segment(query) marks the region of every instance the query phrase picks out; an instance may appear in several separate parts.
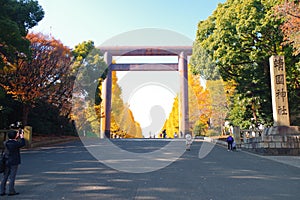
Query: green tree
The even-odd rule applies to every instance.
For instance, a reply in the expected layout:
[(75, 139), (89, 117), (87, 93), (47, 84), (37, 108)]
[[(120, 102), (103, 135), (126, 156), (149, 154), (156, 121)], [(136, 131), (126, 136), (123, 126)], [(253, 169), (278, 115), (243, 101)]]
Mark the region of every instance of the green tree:
[[(279, 28), (283, 20), (274, 17), (274, 12), (273, 7), (282, 1), (280, 0), (228, 0), (223, 4), (219, 4), (217, 8), (212, 15), (206, 20), (199, 22), (195, 45), (199, 46), (204, 49), (209, 53), (224, 81), (234, 81), (236, 84), (236, 93), (240, 99), (249, 99), (244, 103), (247, 103), (246, 107), (247, 111), (244, 113), (250, 114), (256, 123), (260, 122), (264, 119), (269, 120), (265, 123), (271, 123), (272, 119), (267, 116), (272, 116), (270, 88), (269, 56), (273, 55), (283, 55), (286, 57), (287, 73), (287, 77), (291, 77), (291, 72), (298, 68), (295, 64), (300, 59), (292, 55), (292, 48), (289, 46), (281, 46), (283, 36)], [(291, 92), (292, 86), (291, 84), (289, 88)]]
[(44, 15), (44, 11), (37, 1), (33, 0), (0, 0), (0, 49), (0, 69), (6, 66), (10, 66), (14, 64), (18, 57), (30, 57), (29, 47), (30, 43), (28, 39), (25, 38), (28, 32), (28, 30), (38, 24), (39, 21), (43, 19)]
[(72, 115), (72, 117), (76, 122), (77, 128), (81, 130), (87, 131), (91, 131), (95, 133), (99, 132), (100, 122), (100, 118), (103, 117), (101, 106), (102, 99), (101, 98), (101, 88), (103, 80), (106, 78), (107, 72), (107, 65), (104, 61), (103, 56), (100, 50), (94, 47), (94, 41), (88, 40), (90, 41), (85, 41), (75, 46), (74, 50), (72, 51), (73, 57), (73, 63), (71, 73), (75, 82), (73, 90), (73, 98), (77, 100), (74, 101), (73, 108), (75, 115)]
[(213, 60), (211, 55), (202, 47), (201, 47), (200, 43), (195, 43), (193, 47), (193, 53), (190, 60), (190, 67), (191, 73), (193, 73), (195, 75), (200, 75), (203, 79), (208, 80), (216, 80), (220, 79), (220, 75), (217, 66), (216, 68), (216, 64)]
[(76, 74), (83, 63), (84, 59), (88, 56), (91, 51), (95, 49), (94, 42), (91, 40), (87, 40), (89, 41), (84, 41), (75, 46), (75, 47), (72, 52), (73, 56), (73, 60), (72, 71), (76, 76)]

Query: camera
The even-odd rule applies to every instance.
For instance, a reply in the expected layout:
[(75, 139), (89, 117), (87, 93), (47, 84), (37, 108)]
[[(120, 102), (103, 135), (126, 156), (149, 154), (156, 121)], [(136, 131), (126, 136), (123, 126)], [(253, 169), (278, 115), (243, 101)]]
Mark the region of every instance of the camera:
[(20, 129), (18, 130), (19, 134), (24, 134), (24, 133), (23, 129)]

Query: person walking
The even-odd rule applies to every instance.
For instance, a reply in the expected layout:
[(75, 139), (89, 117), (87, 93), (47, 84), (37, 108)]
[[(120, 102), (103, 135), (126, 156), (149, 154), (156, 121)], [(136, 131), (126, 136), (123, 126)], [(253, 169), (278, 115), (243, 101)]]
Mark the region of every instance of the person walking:
[(189, 151), (191, 150), (192, 138), (193, 137), (189, 134), (186, 134), (185, 139), (186, 137), (186, 150)]
[(14, 195), (18, 195), (19, 193), (15, 191), (15, 180), (19, 164), (21, 164), (20, 148), (24, 147), (25, 146), (25, 142), (24, 135), (22, 130), (18, 131), (13, 130), (8, 132), (8, 141), (4, 142), (5, 151), (6, 165), (1, 182), (1, 188), (0, 195), (2, 196), (6, 195), (6, 184), (8, 179), (9, 179), (9, 183), (8, 194), (10, 196)]
[(163, 136), (163, 138), (166, 138), (167, 135), (166, 130), (165, 128), (162, 132)]
[(226, 140), (226, 141), (228, 145), (228, 151), (232, 150), (231, 151), (233, 150), (233, 145), (232, 145), (234, 141), (234, 138), (230, 135), (229, 135)]

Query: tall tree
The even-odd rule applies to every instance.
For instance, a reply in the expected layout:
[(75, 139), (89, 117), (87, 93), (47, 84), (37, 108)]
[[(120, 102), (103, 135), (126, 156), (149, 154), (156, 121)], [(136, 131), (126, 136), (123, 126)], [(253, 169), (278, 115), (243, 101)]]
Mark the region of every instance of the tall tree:
[(44, 15), (44, 12), (42, 8), (36, 0), (0, 0), (0, 49), (0, 69), (5, 66), (9, 66), (13, 65), (17, 61), (18, 57), (30, 57), (29, 47), (30, 43), (26, 37), (28, 30), (38, 24), (39, 21), (43, 19)]
[(123, 100), (121, 94), (122, 96), (122, 91), (120, 87), (117, 82), (118, 80), (116, 73), (116, 71), (113, 71), (112, 74), (112, 117), (113, 119), (111, 125), (115, 133), (115, 135), (119, 135), (120, 137), (135, 138), (141, 138), (142, 136), (142, 131), (139, 123), (136, 122), (132, 113), (132, 112), (129, 107)]
[(107, 66), (104, 61), (103, 56), (100, 50), (94, 47), (94, 41), (88, 40), (90, 41), (85, 41), (75, 46), (74, 50), (72, 51), (73, 57), (73, 63), (71, 68), (71, 74), (75, 82), (73, 90), (73, 99), (76, 101), (73, 101), (73, 112), (72, 119), (76, 120), (76, 125), (79, 131), (91, 131), (95, 133), (99, 133), (100, 119), (103, 115), (103, 112), (101, 108), (101, 92), (102, 82), (105, 78), (107, 73)]
[[(291, 45), (293, 46), (293, 54), (297, 59), (292, 59), (292, 63), (293, 61), (295, 66), (289, 70), (289, 77), (288, 75), (287, 80), (289, 91), (289, 98), (290, 102), (289, 106), (291, 115), (290, 118), (292, 123), (298, 125), (300, 124), (300, 116), (299, 114), (300, 106), (298, 102), (300, 101), (300, 60), (300, 18), (300, 5), (299, 1), (286, 0), (275, 8), (275, 16), (279, 17), (284, 19), (284, 23), (280, 27), (283, 33), (284, 37), (282, 44), (286, 46)], [(291, 59), (290, 57), (286, 59)]]
[[(93, 41), (91, 40), (87, 40), (89, 41), (84, 41), (75, 46), (76, 47), (72, 50), (73, 58), (74, 61), (72, 67), (72, 71), (76, 76), (76, 74), (83, 63), (85, 58), (94, 50), (95, 50), (95, 46)], [(101, 54), (100, 54), (101, 56), (103, 55)]]
[(193, 130), (195, 134), (199, 135), (203, 135), (207, 132), (209, 119), (211, 118), (211, 100), (210, 95), (208, 90), (203, 88), (200, 81), (200, 76), (198, 75), (192, 75), (190, 72), (189, 75), (188, 79), (189, 85), (189, 110), (190, 126), (190, 130)]
[[(191, 73), (189, 73), (188, 81), (189, 89), (189, 130), (194, 132), (195, 134), (205, 134), (207, 130), (209, 118), (211, 117), (211, 107), (209, 95), (209, 92), (202, 87), (200, 83), (199, 75), (194, 75)], [(174, 100), (172, 109), (162, 129), (162, 130), (166, 129), (166, 134), (167, 132), (168, 137), (173, 138), (175, 133), (179, 134), (179, 116), (180, 116), (178, 95)], [(195, 133), (196, 129), (197, 133)]]
[(300, 54), (300, 5), (299, 1), (291, 1), (285, 0), (283, 4), (278, 5), (275, 9), (277, 11), (277, 16), (280, 17), (284, 17), (284, 22), (281, 27), (282, 30), (284, 35), (284, 43), (282, 44), (290, 44), (293, 46), (294, 50), (294, 55), (296, 55)]
[(190, 60), (190, 68), (191, 72), (195, 75), (200, 75), (201, 77), (202, 78), (206, 80), (219, 80), (221, 77), (215, 62), (213, 60), (211, 54), (208, 53), (207, 50), (202, 47), (200, 43), (195, 43), (193, 47), (193, 53)]
[(23, 104), (23, 124), (27, 125), (29, 109), (36, 104), (39, 100), (45, 101), (57, 106), (62, 106), (70, 100), (71, 90), (70, 83), (68, 79), (68, 75), (71, 63), (71, 53), (68, 47), (66, 47), (59, 41), (51, 37), (40, 34), (28, 34), (27, 38), (31, 43), (30, 49), (32, 53), (31, 55), (33, 59), (30, 60), (19, 58), (13, 69), (5, 69), (0, 75), (2, 80), (0, 84), (6, 91), (7, 93), (12, 95), (17, 100)]
[(209, 122), (210, 128), (220, 133), (222, 125), (224, 125), (224, 123), (229, 111), (230, 100), (228, 96), (233, 88), (231, 87), (227, 88), (225, 87), (229, 85), (222, 80), (221, 79), (217, 80), (207, 80), (206, 83), (206, 87), (209, 92), (212, 112), (211, 110), (211, 117)]
[(175, 133), (178, 134), (179, 134), (179, 107), (178, 96), (175, 96), (173, 104), (172, 109), (168, 117), (165, 122), (164, 126), (163, 126), (162, 130), (166, 130), (166, 132), (169, 138), (173, 138)]

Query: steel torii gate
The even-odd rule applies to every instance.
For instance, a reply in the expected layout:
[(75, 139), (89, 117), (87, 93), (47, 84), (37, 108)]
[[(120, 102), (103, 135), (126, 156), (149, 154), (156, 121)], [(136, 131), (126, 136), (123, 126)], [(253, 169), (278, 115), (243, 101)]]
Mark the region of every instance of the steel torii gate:
[[(102, 95), (104, 103), (104, 111), (105, 117), (101, 119), (101, 136), (103, 139), (104, 135), (108, 138), (110, 138), (111, 113), (112, 81), (112, 71), (179, 71), (180, 79), (180, 112), (181, 114), (179, 124), (179, 130), (185, 135), (189, 133), (189, 117), (188, 94), (188, 67), (187, 56), (190, 56), (192, 53), (192, 46), (125, 46), (121, 47), (117, 46), (113, 46), (109, 47), (99, 47), (104, 55), (104, 59), (108, 67), (108, 71), (107, 76), (102, 86), (103, 91)], [(178, 56), (178, 63), (151, 63), (147, 64), (143, 63), (137, 64), (113, 64), (112, 62), (113, 56)]]

